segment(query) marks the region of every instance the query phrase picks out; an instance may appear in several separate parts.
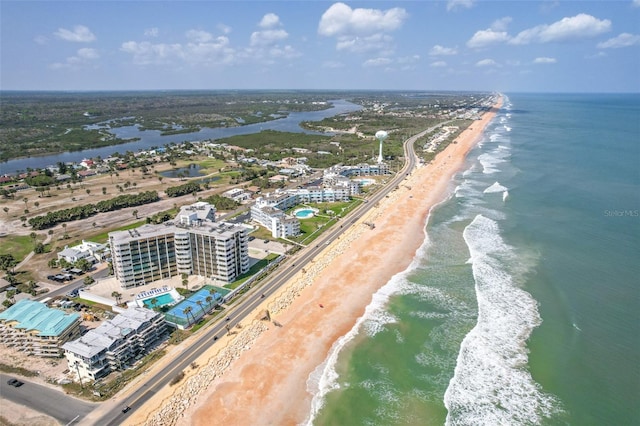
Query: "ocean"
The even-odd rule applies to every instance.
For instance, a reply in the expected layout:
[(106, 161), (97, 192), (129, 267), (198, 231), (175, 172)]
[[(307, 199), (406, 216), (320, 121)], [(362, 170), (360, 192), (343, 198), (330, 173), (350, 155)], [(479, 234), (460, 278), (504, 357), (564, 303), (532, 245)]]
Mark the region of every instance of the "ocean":
[(308, 390), (314, 395), (309, 425), (639, 425), (640, 415), (640, 94), (507, 94), (503, 106), (452, 181), (450, 196), (432, 210), (425, 226), (425, 239), (408, 269), (394, 276), (373, 298), (365, 313), (352, 330), (335, 343), (328, 357), (308, 379)]

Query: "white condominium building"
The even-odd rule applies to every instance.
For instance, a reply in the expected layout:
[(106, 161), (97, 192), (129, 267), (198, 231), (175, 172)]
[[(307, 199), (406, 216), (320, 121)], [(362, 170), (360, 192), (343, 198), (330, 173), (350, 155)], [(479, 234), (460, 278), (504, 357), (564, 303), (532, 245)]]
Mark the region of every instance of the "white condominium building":
[(189, 275), (198, 275), (226, 282), (230, 282), (249, 270), (248, 241), (246, 228), (233, 224), (213, 222), (211, 218), (215, 215), (215, 209), (206, 207), (208, 203), (197, 203), (183, 208), (174, 221), (158, 225), (144, 225), (136, 229), (109, 233), (109, 240), (111, 249), (114, 274), (124, 289), (146, 284), (157, 280), (171, 277), (185, 273)]
[(131, 365), (154, 348), (165, 333), (166, 325), (163, 314), (149, 309), (138, 307), (134, 307), (126, 310), (112, 319), (106, 321), (96, 328), (89, 331), (79, 339), (65, 343), (63, 347), (70, 371), (81, 379), (90, 380), (96, 380), (107, 375), (112, 371), (124, 369)]

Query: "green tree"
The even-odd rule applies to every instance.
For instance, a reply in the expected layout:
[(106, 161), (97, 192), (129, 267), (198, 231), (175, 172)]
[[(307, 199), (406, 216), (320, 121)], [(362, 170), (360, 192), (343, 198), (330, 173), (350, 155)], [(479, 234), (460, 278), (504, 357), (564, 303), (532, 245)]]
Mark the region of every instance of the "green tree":
[(196, 303), (201, 309), (203, 313), (204, 315), (205, 313), (205, 311), (203, 307), (203, 302), (202, 300), (198, 300), (197, 302), (196, 300)]
[(183, 313), (187, 316), (187, 320), (189, 318), (189, 314), (191, 314), (194, 324), (195, 322), (195, 317), (193, 316), (192, 309), (189, 305), (188, 307), (187, 307), (183, 309)]
[(34, 253), (36, 254), (40, 254), (45, 253), (46, 249), (45, 245), (42, 242), (38, 242), (34, 247)]
[(0, 270), (2, 270), (6, 272), (13, 269), (18, 263), (18, 261), (14, 258), (13, 254), (1, 254), (0, 257)]
[(7, 214), (8, 217), (9, 208), (7, 207), (3, 207), (3, 211)]
[(188, 275), (186, 273), (182, 273), (181, 275), (182, 279), (182, 283), (183, 287), (188, 290)]
[(122, 294), (116, 291), (115, 291), (111, 293), (111, 296), (116, 299), (116, 304), (120, 304), (121, 299), (122, 295)]
[(88, 271), (92, 268), (92, 264), (88, 260), (83, 258), (75, 262), (74, 266), (79, 269), (80, 269), (84, 272)]
[(94, 278), (90, 275), (87, 275), (83, 280), (84, 285), (90, 285), (94, 283), (95, 282)]

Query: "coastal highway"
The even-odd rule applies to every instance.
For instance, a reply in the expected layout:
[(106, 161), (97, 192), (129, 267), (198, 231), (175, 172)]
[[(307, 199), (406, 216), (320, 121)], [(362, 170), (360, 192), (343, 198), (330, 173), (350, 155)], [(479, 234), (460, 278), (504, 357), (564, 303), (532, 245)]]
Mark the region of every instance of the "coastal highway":
[[(256, 309), (263, 301), (262, 294), (268, 297), (276, 292), (283, 285), (298, 273), (322, 251), (345, 232), (350, 226), (364, 226), (357, 221), (399, 185), (414, 168), (417, 160), (413, 148), (414, 142), (420, 137), (443, 124), (443, 123), (411, 137), (404, 142), (405, 166), (383, 188), (375, 193), (364, 203), (359, 206), (310, 245), (297, 253), (281, 264), (272, 275), (255, 288), (245, 294), (235, 307), (229, 309), (221, 319), (201, 329), (191, 345), (187, 347), (161, 371), (143, 380), (140, 385), (127, 396), (117, 401), (106, 402), (92, 415), (80, 424), (110, 425), (120, 425), (135, 410), (139, 408), (173, 379), (178, 374), (185, 369), (215, 343), (217, 339), (225, 334), (227, 325), (234, 326), (254, 313)], [(124, 407), (132, 407), (126, 414), (121, 411)]]
[(44, 386), (31, 382), (19, 376), (20, 381), (25, 383), (21, 386), (16, 388), (11, 386), (6, 382), (14, 376), (4, 374), (0, 374), (0, 394), (2, 398), (38, 411), (44, 413), (52, 417), (62, 424), (70, 424), (79, 420), (95, 409), (98, 404), (85, 401), (70, 397), (61, 391)]

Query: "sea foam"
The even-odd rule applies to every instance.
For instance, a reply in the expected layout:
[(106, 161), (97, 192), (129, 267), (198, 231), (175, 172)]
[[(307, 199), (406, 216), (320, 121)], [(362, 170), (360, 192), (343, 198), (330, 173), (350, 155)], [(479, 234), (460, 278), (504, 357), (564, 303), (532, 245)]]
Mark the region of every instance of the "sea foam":
[(482, 192), (485, 193), (497, 193), (507, 191), (508, 189), (500, 184), (500, 183), (496, 181), (495, 183), (488, 187)]
[(477, 324), (462, 341), (453, 376), (445, 393), (445, 405), (448, 411), (446, 425), (489, 425), (540, 424), (543, 418), (548, 417), (559, 410), (559, 405), (553, 397), (543, 392), (527, 370), (528, 354), (526, 343), (532, 330), (541, 323), (536, 301), (528, 293), (516, 287), (513, 276), (507, 271), (510, 263), (517, 262), (513, 249), (502, 240), (497, 222), (478, 214), (464, 230), (463, 236), (470, 252), (478, 306)]
[(372, 296), (372, 300), (366, 308), (364, 313), (356, 322), (352, 329), (334, 343), (330, 349), (327, 357), (309, 376), (307, 380), (307, 391), (313, 395), (310, 414), (303, 424), (308, 426), (312, 425), (315, 418), (324, 404), (325, 397), (329, 392), (340, 388), (338, 381), (339, 376), (336, 370), (336, 365), (341, 351), (362, 331), (371, 336), (383, 329), (385, 324), (396, 322), (395, 318), (387, 312), (386, 307), (390, 297), (406, 288), (408, 284), (407, 277), (410, 273), (420, 266), (420, 262), (425, 258), (430, 242), (425, 231), (425, 240), (415, 255), (412, 262), (406, 270), (396, 274), (381, 288)]

